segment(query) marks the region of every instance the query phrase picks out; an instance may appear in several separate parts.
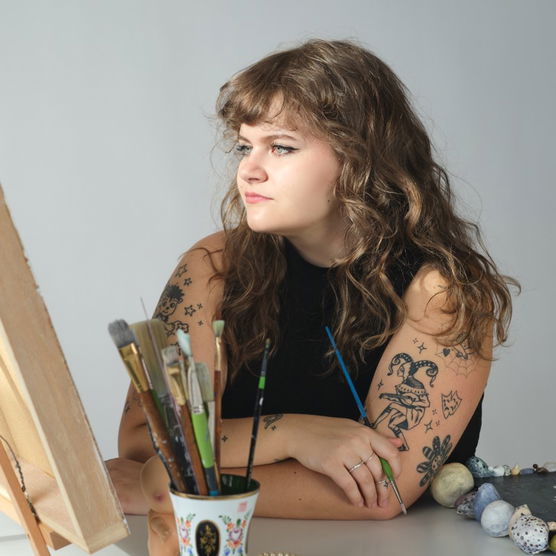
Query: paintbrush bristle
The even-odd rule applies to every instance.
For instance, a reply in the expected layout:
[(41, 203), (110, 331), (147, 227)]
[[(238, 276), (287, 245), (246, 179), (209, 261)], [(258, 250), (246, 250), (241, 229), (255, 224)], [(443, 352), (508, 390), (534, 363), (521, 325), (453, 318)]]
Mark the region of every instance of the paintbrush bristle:
[(222, 336), (225, 323), (225, 321), (223, 320), (214, 320), (212, 324), (213, 332), (216, 337), (219, 338)]
[(200, 363), (196, 362), (195, 364), (197, 376), (202, 396), (204, 402), (214, 401), (214, 392), (210, 374), (208, 367), (204, 363)]
[(177, 337), (179, 345), (183, 353), (188, 357), (192, 357), (192, 352), (190, 338), (189, 334), (185, 333), (182, 329), (178, 329), (177, 333)]
[(108, 325), (108, 330), (111, 337), (117, 348), (119, 349), (132, 343), (137, 343), (136, 337), (126, 321), (122, 319), (119, 319), (114, 321)]
[(177, 346), (173, 345), (163, 348), (161, 351), (164, 363), (167, 366), (173, 366), (179, 364), (179, 352)]

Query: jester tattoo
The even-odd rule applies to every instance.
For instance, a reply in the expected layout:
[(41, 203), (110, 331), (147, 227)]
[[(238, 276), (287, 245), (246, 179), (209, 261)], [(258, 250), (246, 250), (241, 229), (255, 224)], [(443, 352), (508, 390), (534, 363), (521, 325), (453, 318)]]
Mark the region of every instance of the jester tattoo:
[(414, 361), (412, 357), (405, 353), (399, 353), (392, 358), (387, 375), (395, 374), (403, 380), (395, 386), (395, 392), (390, 393), (384, 392), (379, 395), (379, 399), (386, 399), (390, 402), (371, 425), (375, 429), (384, 419), (388, 418), (388, 426), (395, 436), (402, 439), (403, 443), (399, 451), (408, 451), (409, 447), (403, 432), (414, 428), (420, 423), (425, 413), (426, 408), (430, 406), (430, 402), (428, 394), (423, 383), (414, 376), (421, 370), (430, 378), (429, 384), (431, 388), (438, 373), (438, 367), (434, 362), (427, 360)]

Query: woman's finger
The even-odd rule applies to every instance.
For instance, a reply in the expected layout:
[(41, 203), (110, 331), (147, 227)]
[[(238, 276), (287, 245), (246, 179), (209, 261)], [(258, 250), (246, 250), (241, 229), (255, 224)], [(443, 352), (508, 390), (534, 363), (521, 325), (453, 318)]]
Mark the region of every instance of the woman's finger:
[(343, 470), (330, 476), (334, 481), (344, 492), (351, 503), (356, 506), (361, 507), (364, 505), (364, 501), (357, 483), (354, 478), (344, 466)]
[(384, 479), (376, 483), (377, 499), (378, 506), (382, 508), (387, 506), (389, 501), (390, 494), (389, 490), (390, 484), (388, 479)]
[(359, 467), (350, 472), (352, 476), (357, 482), (358, 487), (365, 500), (365, 504), (369, 509), (375, 506), (377, 502), (377, 493), (373, 476), (370, 471), (363, 459), (362, 459)]

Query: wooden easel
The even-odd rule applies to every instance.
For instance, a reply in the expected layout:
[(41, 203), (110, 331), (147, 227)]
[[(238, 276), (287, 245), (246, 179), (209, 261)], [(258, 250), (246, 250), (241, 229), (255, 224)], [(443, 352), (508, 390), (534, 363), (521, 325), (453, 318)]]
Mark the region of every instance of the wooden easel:
[(0, 467), (5, 477), (7, 489), (12, 501), (12, 505), (17, 515), (18, 521), (24, 529), (35, 554), (38, 556), (51, 556), (48, 549), (36, 518), (33, 513), (19, 483), (8, 454), (5, 449), (3, 441), (0, 439)]
[[(86, 551), (92, 553), (127, 536), (129, 531), (112, 483), (103, 462), (48, 313), (35, 281), (0, 187), (0, 432), (9, 441), (9, 449), (0, 439), (0, 511), (23, 526), (36, 556), (49, 556), (47, 545), (55, 550), (72, 543)], [(12, 450), (23, 475), (26, 489), (30, 494), (38, 519), (26, 499), (10, 454)]]

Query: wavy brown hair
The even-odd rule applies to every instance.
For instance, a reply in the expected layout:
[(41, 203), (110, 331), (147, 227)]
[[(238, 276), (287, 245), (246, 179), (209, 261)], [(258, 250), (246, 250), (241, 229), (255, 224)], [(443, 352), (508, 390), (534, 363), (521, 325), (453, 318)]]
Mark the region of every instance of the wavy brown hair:
[[(511, 315), (511, 298), (508, 286), (517, 282), (500, 274), (482, 243), (478, 227), (456, 215), (448, 174), (434, 159), (428, 133), (411, 107), (405, 87), (385, 63), (354, 41), (312, 39), (297, 47), (272, 54), (241, 71), (221, 87), (217, 103), (217, 115), (223, 128), (223, 139), (235, 144), (241, 123), (252, 125), (274, 118), (292, 129), (303, 128), (328, 141), (340, 160), (341, 170), (334, 192), (346, 223), (345, 240), (348, 255), (338, 260), (331, 275), (337, 308), (332, 325), (338, 346), (354, 370), (368, 351), (384, 343), (398, 330), (408, 311), (393, 287), (388, 272), (408, 248), (424, 260), (438, 270), (446, 281), (447, 311), (453, 313), (452, 324), (438, 340), (447, 345), (466, 343), (469, 349), (485, 358), (482, 347), (485, 336), (493, 333), (496, 344), (504, 342)], [(226, 322), (225, 333), (231, 375), (261, 355), (266, 336), (278, 342), (279, 293), (286, 266), (282, 237), (250, 231), (235, 178), (222, 203), (221, 214), (226, 236), (221, 277), (226, 283), (219, 313)], [(268, 113), (277, 100), (281, 107), (277, 115)]]

